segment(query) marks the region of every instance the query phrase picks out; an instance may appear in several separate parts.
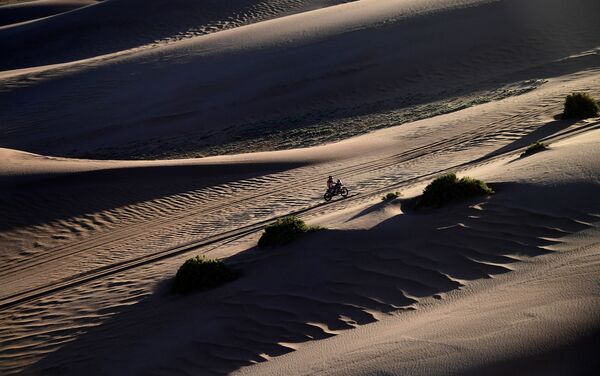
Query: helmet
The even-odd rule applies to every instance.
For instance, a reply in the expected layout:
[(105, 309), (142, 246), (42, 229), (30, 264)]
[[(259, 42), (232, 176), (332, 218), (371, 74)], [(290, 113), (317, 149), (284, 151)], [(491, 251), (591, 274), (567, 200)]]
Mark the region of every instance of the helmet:
[(333, 179), (333, 177), (331, 176), (329, 176), (328, 179)]

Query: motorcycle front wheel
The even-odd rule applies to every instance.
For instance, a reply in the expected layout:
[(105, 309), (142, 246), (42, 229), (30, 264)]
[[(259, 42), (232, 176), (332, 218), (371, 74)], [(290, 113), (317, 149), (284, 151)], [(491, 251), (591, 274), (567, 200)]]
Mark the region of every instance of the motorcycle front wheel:
[(340, 193), (342, 197), (346, 198), (348, 196), (349, 192), (347, 188), (345, 187), (342, 188)]

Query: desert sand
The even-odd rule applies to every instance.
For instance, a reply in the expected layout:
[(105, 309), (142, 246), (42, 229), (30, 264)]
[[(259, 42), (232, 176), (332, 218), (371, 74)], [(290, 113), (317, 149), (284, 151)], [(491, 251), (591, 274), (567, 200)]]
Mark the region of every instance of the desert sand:
[[(234, 1), (223, 2), (107, 0), (101, 2), (41, 0), (0, 5), (0, 46), (11, 53), (0, 56), (0, 308), (0, 374), (57, 375), (363, 375), (596, 374), (599, 368), (600, 287), (600, 119), (561, 120), (565, 95), (585, 91), (600, 99), (598, 1), (484, 0)], [(218, 289), (178, 297), (168, 293), (173, 276), (184, 260), (199, 254), (222, 259), (242, 276)], [(435, 177), (450, 171), (488, 181), (496, 193), (437, 209), (415, 210), (413, 206), (425, 186)], [(263, 225), (290, 212), (326, 228), (287, 246), (268, 250), (255, 248)], [(327, 175), (338, 177), (350, 188), (350, 197), (323, 204), (322, 196)], [(539, 139), (549, 143), (549, 150), (521, 159), (522, 150)], [(382, 203), (382, 194), (400, 190), (401, 198)]]
[[(396, 0), (361, 0), (186, 38), (178, 42), (138, 42), (122, 46), (119, 30), (108, 30), (97, 38), (110, 46), (117, 44), (118, 52), (98, 47), (88, 37), (48, 51), (54, 44), (21, 38), (38, 29), (47, 37), (47, 26), (37, 22), (0, 31), (0, 42), (14, 51), (0, 59), (0, 123), (5, 124), (3, 146), (46, 155), (110, 159), (167, 158), (291, 148), (335, 141), (369, 131), (528, 91), (540, 85), (547, 78), (598, 66), (597, 46), (600, 29), (596, 16), (600, 8), (596, 0), (579, 0), (567, 5), (562, 0), (494, 1), (456, 0), (416, 1)], [(119, 4), (134, 7), (133, 1), (109, 1), (43, 20), (57, 22)], [(78, 48), (90, 49), (89, 54), (51, 58), (56, 53), (70, 53)], [(124, 34), (131, 37), (148, 29), (141, 26)], [(35, 54), (37, 66), (26, 61), (28, 54)], [(24, 48), (32, 44), (44, 46), (43, 51)], [(228, 6), (223, 13), (231, 12), (236, 2), (225, 2)], [(135, 24), (116, 20), (115, 26), (125, 24), (133, 28)], [(76, 36), (84, 32), (78, 26)], [(75, 101), (78, 106), (64, 106)]]
[(0, 8), (0, 27), (8, 26), (38, 19), (66, 12), (86, 6), (95, 4), (98, 1), (92, 0), (37, 0), (32, 1), (9, 3)]

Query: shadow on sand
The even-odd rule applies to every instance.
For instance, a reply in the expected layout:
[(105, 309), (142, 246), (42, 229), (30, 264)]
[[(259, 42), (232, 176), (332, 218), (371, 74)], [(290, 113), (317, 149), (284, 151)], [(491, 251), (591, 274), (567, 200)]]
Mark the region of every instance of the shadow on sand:
[(0, 231), (41, 224), (107, 210), (186, 192), (190, 193), (201, 189), (244, 179), (249, 179), (300, 167), (300, 163), (249, 163), (234, 165), (152, 166), (148, 167), (120, 168), (67, 174), (51, 177), (32, 178), (31, 182), (16, 183), (1, 182), (0, 205), (4, 211), (0, 221)]
[(555, 134), (566, 129), (579, 121), (577, 120), (566, 120), (556, 119), (541, 126), (525, 136), (506, 145), (482, 157), (482, 160), (513, 150), (526, 147), (544, 138)]
[[(415, 303), (426, 297), (443, 298), (443, 293), (459, 288), (470, 281), (511, 271), (511, 262), (551, 252), (547, 247), (560, 242), (561, 237), (589, 227), (588, 223), (599, 221), (598, 217), (588, 213), (600, 212), (600, 202), (590, 202), (588, 198), (598, 189), (594, 184), (551, 188), (513, 184), (501, 184), (494, 187), (498, 193), (490, 197), (457, 204), (438, 210), (409, 211), (384, 221), (369, 230), (328, 230), (315, 233), (287, 247), (262, 250), (253, 248), (226, 259), (228, 264), (242, 273), (240, 279), (214, 290), (175, 297), (167, 293), (171, 281), (163, 281), (147, 299), (113, 313), (105, 322), (83, 334), (25, 371), (29, 374), (91, 375), (180, 374), (225, 375), (242, 367), (292, 351), (302, 342), (330, 337), (340, 331), (376, 321), (387, 313), (405, 309), (417, 309)], [(567, 203), (551, 199), (572, 194), (573, 200)]]

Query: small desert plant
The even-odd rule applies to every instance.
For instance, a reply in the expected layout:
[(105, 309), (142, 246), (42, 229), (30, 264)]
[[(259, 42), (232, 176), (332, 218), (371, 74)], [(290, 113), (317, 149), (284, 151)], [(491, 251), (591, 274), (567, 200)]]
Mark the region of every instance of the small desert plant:
[(521, 154), (521, 158), (549, 149), (548, 144), (539, 141), (532, 144)]
[(393, 200), (399, 197), (400, 195), (400, 193), (398, 192), (390, 192), (385, 195), (381, 197), (382, 201), (388, 201)]
[(298, 238), (306, 233), (320, 229), (319, 227), (312, 226), (308, 226), (305, 222), (298, 218), (293, 216), (287, 216), (278, 219), (273, 223), (265, 227), (265, 229), (261, 237), (258, 242), (258, 246), (261, 247), (279, 245), (284, 245)]
[(186, 293), (194, 290), (207, 289), (217, 287), (230, 281), (236, 278), (236, 274), (227, 267), (222, 261), (209, 259), (200, 256), (196, 256), (187, 260), (179, 269), (176, 274), (172, 287), (172, 291), (178, 293)]
[(454, 173), (451, 173), (437, 178), (424, 189), (423, 194), (416, 207), (427, 206), (440, 207), (448, 202), (493, 193), (493, 190), (488, 187), (485, 182), (467, 177), (458, 179)]
[(574, 93), (567, 96), (564, 105), (563, 119), (578, 118), (582, 119), (599, 116), (598, 115), (600, 111), (600, 107), (594, 98), (587, 93)]

